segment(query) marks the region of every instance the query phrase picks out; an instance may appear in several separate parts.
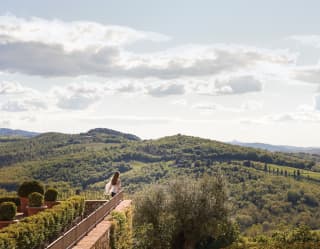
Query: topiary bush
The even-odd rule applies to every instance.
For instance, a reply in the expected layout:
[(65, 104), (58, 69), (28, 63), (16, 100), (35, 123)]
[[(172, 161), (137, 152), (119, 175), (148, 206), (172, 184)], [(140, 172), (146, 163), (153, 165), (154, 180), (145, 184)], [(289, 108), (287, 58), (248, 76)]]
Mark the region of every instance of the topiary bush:
[(13, 202), (4, 202), (0, 204), (0, 220), (4, 220), (6, 221), (13, 220), (16, 215), (17, 209), (17, 207), (15, 203)]
[(55, 201), (57, 200), (58, 192), (57, 190), (53, 188), (50, 188), (46, 190), (44, 197), (45, 201)]
[(41, 194), (37, 192), (35, 192), (31, 193), (28, 197), (29, 201), (29, 207), (41, 207), (44, 203), (44, 196)]
[(0, 204), (4, 202), (13, 202), (17, 205), (15, 206), (20, 206), (20, 201), (19, 197), (12, 196), (9, 196), (5, 197), (1, 197), (0, 200)]
[(18, 190), (18, 193), (19, 197), (28, 197), (31, 193), (35, 192), (39, 193), (43, 195), (44, 193), (44, 186), (40, 183), (37, 181), (25, 181), (27, 182), (23, 182), (20, 186)]

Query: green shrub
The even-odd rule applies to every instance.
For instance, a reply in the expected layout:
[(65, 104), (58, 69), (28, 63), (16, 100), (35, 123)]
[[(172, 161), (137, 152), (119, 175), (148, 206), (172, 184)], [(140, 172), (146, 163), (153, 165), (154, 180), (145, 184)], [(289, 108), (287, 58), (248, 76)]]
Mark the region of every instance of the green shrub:
[(287, 200), (293, 204), (298, 204), (296, 203), (300, 200), (300, 196), (299, 193), (295, 192), (297, 191), (291, 191), (291, 190), (287, 192)]
[(58, 192), (57, 190), (53, 188), (50, 188), (46, 190), (44, 197), (45, 201), (55, 201), (57, 200)]
[(43, 195), (37, 192), (35, 192), (31, 193), (28, 197), (29, 201), (29, 206), (32, 207), (40, 207), (42, 206), (44, 202), (44, 198)]
[(10, 235), (6, 234), (1, 234), (0, 232), (0, 249), (10, 249), (17, 248), (16, 245), (15, 240), (12, 238), (8, 236)]
[[(58, 205), (54, 206), (52, 209), (48, 209), (40, 213), (23, 219), (18, 222), (0, 230), (0, 249), (7, 249), (11, 248), (22, 249), (33, 249), (42, 248), (47, 243), (53, 240), (60, 234), (63, 229), (68, 228), (76, 217), (83, 215), (84, 209), (84, 198), (78, 196), (72, 197), (65, 201), (63, 201)], [(5, 246), (7, 245), (14, 245), (12, 246)]]
[(112, 218), (112, 224), (110, 234), (110, 245), (111, 249), (128, 249), (132, 248), (132, 212), (131, 208), (129, 208), (122, 212), (117, 211), (113, 211), (111, 214)]
[(20, 199), (19, 197), (11, 196), (13, 197), (9, 196), (11, 197), (1, 197), (0, 200), (0, 204), (4, 202), (13, 202), (17, 205), (15, 206), (20, 206)]
[(0, 204), (0, 220), (13, 220), (16, 215), (17, 209), (16, 204), (12, 202), (4, 202)]
[(39, 193), (43, 195), (44, 193), (44, 188), (42, 184), (37, 181), (25, 181), (27, 182), (23, 182), (21, 186), (19, 187), (18, 192), (19, 197), (28, 197), (31, 193), (35, 192)]

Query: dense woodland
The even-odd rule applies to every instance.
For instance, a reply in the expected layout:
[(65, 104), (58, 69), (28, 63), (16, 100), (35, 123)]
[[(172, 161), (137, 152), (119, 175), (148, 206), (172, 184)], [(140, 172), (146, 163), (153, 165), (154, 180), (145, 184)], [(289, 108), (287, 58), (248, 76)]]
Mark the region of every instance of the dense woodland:
[(32, 138), (12, 137), (0, 137), (0, 194), (7, 195), (16, 190), (18, 185), (24, 180), (35, 179), (59, 188), (62, 195), (66, 196), (71, 192), (78, 189), (85, 193), (95, 193), (96, 198), (103, 197), (103, 187), (114, 171), (119, 170), (121, 174), (122, 183), (128, 194), (132, 195), (136, 193), (147, 185), (157, 183), (163, 184), (179, 176), (186, 175), (195, 179), (201, 178), (203, 174), (212, 175), (222, 174), (226, 182), (233, 220), (239, 224), (239, 229), (244, 236), (255, 237), (261, 234), (271, 235), (276, 231), (280, 229), (306, 225), (314, 230), (320, 229), (320, 194), (319, 190), (320, 179), (319, 166), (320, 156), (301, 153), (294, 154), (284, 153), (273, 153), (263, 150), (248, 148), (190, 136), (177, 135), (154, 140), (142, 140), (132, 134), (126, 134), (107, 129), (95, 129), (85, 133), (72, 135), (56, 133), (46, 133)]

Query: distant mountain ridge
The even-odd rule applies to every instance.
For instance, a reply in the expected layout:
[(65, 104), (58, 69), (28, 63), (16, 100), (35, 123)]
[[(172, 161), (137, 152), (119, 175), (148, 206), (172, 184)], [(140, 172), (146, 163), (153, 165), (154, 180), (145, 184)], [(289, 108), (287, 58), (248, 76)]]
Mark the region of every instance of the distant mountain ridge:
[(34, 137), (42, 133), (28, 131), (24, 130), (20, 130), (5, 128), (0, 128), (0, 136), (4, 136), (11, 137), (16, 136), (29, 138)]
[(237, 145), (254, 148), (267, 150), (273, 152), (277, 152), (294, 153), (298, 153), (302, 152), (303, 153), (316, 154), (320, 154), (320, 148), (314, 147), (300, 147), (296, 146), (280, 145), (275, 145), (263, 143), (247, 143), (234, 140), (235, 141), (230, 142), (230, 144)]
[[(303, 153), (316, 154), (320, 155), (320, 147), (302, 147), (296, 146), (280, 145), (276, 145), (264, 143), (254, 142), (255, 143), (243, 142), (235, 140), (228, 143), (230, 144), (253, 148), (267, 150), (271, 152), (297, 153)], [(96, 128), (90, 130), (87, 132), (82, 134), (92, 135), (99, 134), (104, 134), (118, 137), (122, 137), (129, 140), (136, 141), (142, 140), (137, 136), (132, 134), (120, 132), (118, 131), (106, 128)], [(0, 136), (9, 137), (19, 137), (30, 138), (46, 133), (42, 133), (17, 129), (0, 128)]]

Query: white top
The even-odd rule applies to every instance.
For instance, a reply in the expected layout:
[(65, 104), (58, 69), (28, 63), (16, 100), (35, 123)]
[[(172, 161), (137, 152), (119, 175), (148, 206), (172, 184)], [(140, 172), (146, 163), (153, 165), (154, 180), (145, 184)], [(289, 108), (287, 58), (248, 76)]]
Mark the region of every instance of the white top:
[(120, 192), (121, 188), (121, 182), (119, 178), (116, 185), (112, 185), (111, 183), (111, 179), (105, 186), (105, 194), (107, 195), (113, 192), (113, 193), (117, 193)]

